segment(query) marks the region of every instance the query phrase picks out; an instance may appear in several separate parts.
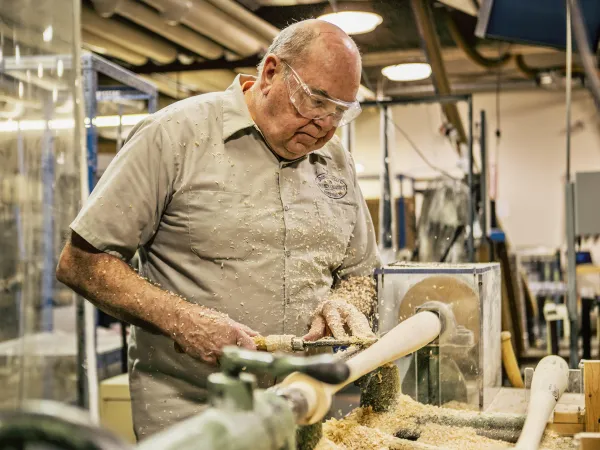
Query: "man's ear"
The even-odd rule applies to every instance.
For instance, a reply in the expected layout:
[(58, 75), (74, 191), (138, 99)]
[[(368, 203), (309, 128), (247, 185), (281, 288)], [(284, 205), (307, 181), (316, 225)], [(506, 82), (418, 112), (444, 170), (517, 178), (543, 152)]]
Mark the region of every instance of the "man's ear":
[(270, 91), (274, 84), (276, 75), (280, 74), (283, 66), (280, 58), (273, 54), (269, 54), (266, 59), (265, 62), (259, 83), (260, 90), (263, 95), (267, 95)]

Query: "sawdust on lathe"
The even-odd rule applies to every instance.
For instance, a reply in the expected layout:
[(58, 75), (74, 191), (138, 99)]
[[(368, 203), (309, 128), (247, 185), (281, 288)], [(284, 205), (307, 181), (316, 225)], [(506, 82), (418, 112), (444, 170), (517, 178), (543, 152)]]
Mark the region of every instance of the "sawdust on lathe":
[(569, 437), (561, 436), (555, 432), (549, 430), (545, 432), (545, 433), (541, 443), (541, 450), (577, 450), (580, 448), (574, 438)]
[(452, 400), (442, 405), (443, 408), (445, 408), (463, 411), (478, 411), (478, 407), (475, 405), (457, 401), (456, 400)]
[[(475, 428), (442, 425), (436, 424), (432, 417), (449, 416), (461, 417), (462, 419), (475, 417), (478, 413), (467, 410), (457, 410), (422, 404), (403, 394), (399, 394), (394, 408), (389, 412), (377, 413), (370, 408), (356, 408), (342, 420), (330, 419), (323, 424), (323, 437), (315, 450), (359, 450), (366, 449), (411, 450), (434, 449), (457, 450), (485, 450), (514, 448), (514, 444), (478, 435)], [(575, 440), (568, 437), (562, 437), (548, 430), (544, 435), (540, 450), (577, 450)], [(419, 439), (415, 441), (400, 439), (394, 435), (400, 430), (414, 430), (415, 436), (419, 435)]]
[(504, 442), (477, 435), (476, 430), (472, 428), (447, 426), (434, 424), (430, 424), (422, 428), (420, 438), (416, 441), (452, 450), (489, 450), (504, 449), (513, 447), (511, 444)]

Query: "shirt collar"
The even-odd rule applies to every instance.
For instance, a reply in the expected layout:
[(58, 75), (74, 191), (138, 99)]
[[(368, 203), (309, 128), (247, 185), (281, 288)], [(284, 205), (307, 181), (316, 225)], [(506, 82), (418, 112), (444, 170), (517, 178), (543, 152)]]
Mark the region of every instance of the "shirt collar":
[(247, 75), (239, 74), (225, 92), (223, 103), (223, 139), (226, 140), (238, 131), (255, 125), (247, 106), (242, 88), (242, 84), (248, 81), (254, 80), (257, 78)]

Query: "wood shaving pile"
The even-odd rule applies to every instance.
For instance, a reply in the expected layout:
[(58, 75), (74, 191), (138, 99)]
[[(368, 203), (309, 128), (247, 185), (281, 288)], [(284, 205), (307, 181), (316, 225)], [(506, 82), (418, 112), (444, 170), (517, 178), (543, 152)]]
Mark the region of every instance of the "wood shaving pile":
[[(475, 428), (439, 425), (422, 418), (436, 415), (470, 417), (475, 414), (470, 411), (462, 411), (421, 404), (404, 395), (399, 394), (395, 407), (390, 411), (383, 413), (374, 413), (371, 408), (357, 408), (342, 420), (331, 419), (323, 424), (323, 437), (315, 450), (361, 450), (365, 449), (414, 450), (436, 449), (457, 450), (485, 450), (514, 448), (514, 444), (479, 436)], [(553, 432), (547, 431), (544, 436), (540, 450), (576, 450), (577, 446), (574, 439), (560, 436)], [(415, 435), (421, 435), (416, 442), (395, 437), (396, 432), (401, 429), (406, 430), (414, 430)]]
[(443, 408), (454, 409), (454, 410), (473, 411), (478, 411), (478, 407), (474, 405), (454, 400), (453, 400), (449, 402), (448, 402), (443, 405)]

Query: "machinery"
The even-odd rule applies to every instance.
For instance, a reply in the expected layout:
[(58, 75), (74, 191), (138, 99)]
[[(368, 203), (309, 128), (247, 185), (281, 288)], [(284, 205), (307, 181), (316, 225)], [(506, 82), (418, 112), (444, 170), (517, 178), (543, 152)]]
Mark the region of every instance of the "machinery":
[[(318, 425), (331, 406), (331, 397), (350, 382), (355, 381), (379, 367), (415, 351), (430, 342), (445, 330), (441, 312), (422, 311), (395, 327), (368, 348), (344, 362), (332, 355), (304, 357), (250, 351), (234, 347), (225, 348), (220, 361), (222, 372), (209, 375), (209, 390), (212, 407), (203, 413), (188, 419), (144, 441), (135, 448), (142, 450), (159, 449), (164, 450), (211, 449), (228, 450), (292, 450), (297, 448), (296, 433), (297, 425)], [(40, 412), (33, 406), (18, 412), (5, 413), (6, 420), (0, 418), (0, 449), (22, 448), (29, 443), (35, 443), (38, 450), (99, 450), (128, 449), (128, 446), (76, 418), (79, 413), (69, 413), (70, 407), (52, 404), (54, 409)], [(264, 373), (277, 377), (288, 375), (281, 383), (267, 390), (256, 389), (256, 374)], [(312, 439), (306, 439), (300, 448), (307, 450), (315, 447), (319, 437), (319, 424)], [(9, 445), (3, 447), (5, 436)]]
[[(253, 373), (268, 373), (274, 376), (283, 376), (293, 372), (302, 373), (321, 381), (337, 384), (346, 380), (350, 375), (349, 367), (329, 354), (309, 357), (279, 356), (263, 352), (254, 352), (234, 347), (224, 348), (224, 354), (220, 361), (222, 372), (211, 375), (209, 381), (210, 398), (213, 407), (204, 413), (189, 419), (142, 443), (136, 448), (143, 449), (264, 449), (296, 450), (296, 422), (306, 414), (307, 404), (305, 398), (293, 389), (279, 388), (265, 391), (256, 389), (256, 379)], [(36, 403), (28, 404), (24, 410), (17, 412), (7, 412), (0, 416), (0, 449), (17, 448), (30, 448), (25, 445), (34, 444), (38, 450), (124, 450), (130, 447), (106, 432), (92, 426), (90, 422), (80, 419), (85, 416), (80, 410), (56, 403)]]
[(443, 311), (442, 317), (446, 320), (445, 331), (436, 340), (409, 356), (397, 362), (402, 381), (402, 392), (423, 403), (441, 406), (452, 401), (468, 404), (475, 409), (484, 410), (491, 402), (501, 386), (501, 308), (500, 268), (498, 264), (455, 264), (449, 265), (406, 263), (387, 265), (377, 271), (378, 299), (378, 332), (384, 332), (422, 310)]

